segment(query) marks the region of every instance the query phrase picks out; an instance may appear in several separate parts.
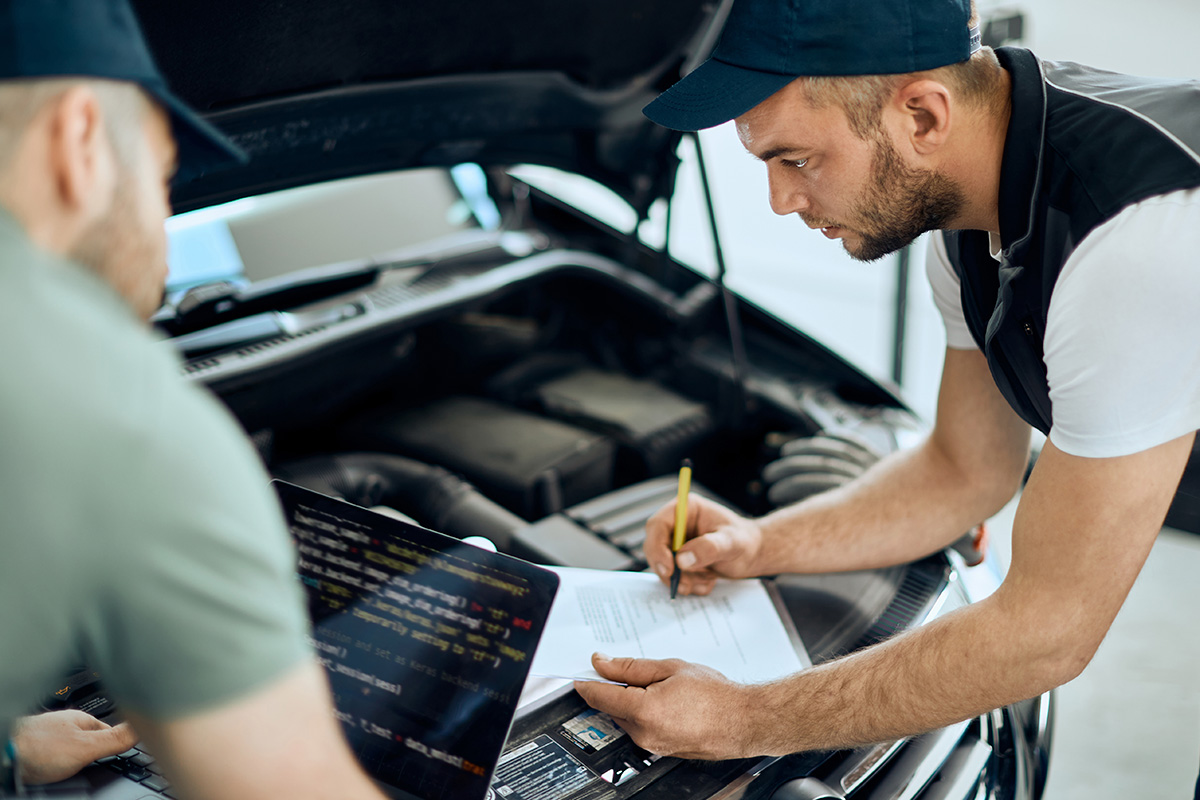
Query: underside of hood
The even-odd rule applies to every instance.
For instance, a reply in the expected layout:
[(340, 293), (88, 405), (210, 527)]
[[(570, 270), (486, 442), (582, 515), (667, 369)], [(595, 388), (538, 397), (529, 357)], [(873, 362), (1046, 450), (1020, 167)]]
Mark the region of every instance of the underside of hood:
[(657, 127), (641, 116), (641, 108), (711, 49), (729, 0), (540, 0), (413, 2), (382, 0), (134, 0), (150, 45), (173, 90), (250, 154), (250, 165), (191, 177), (173, 187), (177, 212), (266, 191), (381, 170), (472, 162), (484, 164), (538, 163), (565, 169), (599, 180), (641, 210), (670, 190), (678, 134)]

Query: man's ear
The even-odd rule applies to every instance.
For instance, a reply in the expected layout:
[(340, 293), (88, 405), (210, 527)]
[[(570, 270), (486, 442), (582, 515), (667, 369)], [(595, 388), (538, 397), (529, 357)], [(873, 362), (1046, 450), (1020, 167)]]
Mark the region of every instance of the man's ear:
[(100, 102), (94, 92), (86, 86), (73, 86), (50, 104), (48, 161), (52, 176), (56, 199), (64, 212), (88, 220), (108, 205), (115, 186), (116, 174), (115, 157), (107, 134)]
[(949, 90), (943, 83), (928, 79), (910, 81), (898, 89), (893, 100), (893, 109), (899, 113), (904, 135), (915, 152), (921, 155), (930, 155), (944, 144), (949, 134), (951, 126), (952, 98)]

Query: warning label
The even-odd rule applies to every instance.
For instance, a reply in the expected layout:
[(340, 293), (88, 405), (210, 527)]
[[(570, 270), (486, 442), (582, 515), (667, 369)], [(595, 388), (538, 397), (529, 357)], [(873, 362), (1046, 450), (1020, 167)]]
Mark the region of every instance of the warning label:
[(543, 735), (504, 755), (499, 761), (492, 787), (496, 797), (505, 800), (564, 800), (577, 791), (601, 780), (548, 735)]

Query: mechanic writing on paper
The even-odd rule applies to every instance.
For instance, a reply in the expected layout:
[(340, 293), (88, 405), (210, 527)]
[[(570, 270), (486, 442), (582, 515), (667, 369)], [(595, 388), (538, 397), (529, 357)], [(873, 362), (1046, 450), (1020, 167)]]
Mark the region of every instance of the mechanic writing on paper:
[(231, 418), (210, 397), (180, 380), (177, 365), (142, 323), (160, 305), (165, 277), (167, 188), (177, 155), (182, 169), (211, 169), (241, 154), (169, 94), (146, 49), (127, 0), (0, 0), (0, 335), (5, 343), (0, 352), (0, 511), (0, 744), (11, 735), (0, 764), (0, 788), (65, 778), (95, 757), (129, 748), (135, 737), (126, 725), (110, 728), (78, 712), (23, 717), (80, 656), (101, 672), (131, 721), (165, 766), (176, 796), (191, 798), (381, 798), (344, 745), (323, 675), (306, 645), (307, 618), (295, 575), (291, 541), (255, 454)]
[[(709, 592), (715, 577), (853, 570), (905, 562), (941, 549), (1011, 499), (1026, 468), (1031, 425), (1050, 434), (1015, 515), (1012, 570), (994, 596), (890, 641), (770, 685), (737, 686), (709, 670), (676, 661), (597, 660), (600, 675), (632, 685), (578, 684), (585, 700), (617, 718), (640, 744), (656, 752), (703, 758), (725, 758), (840, 747), (893, 739), (934, 729), (1046, 691), (1075, 677), (1090, 661), (1155, 541), (1200, 425), (1200, 319), (1194, 311), (1200, 290), (1200, 86), (1103, 73), (1075, 64), (1044, 62), (1026, 50), (981, 48), (969, 0), (736, 0), (714, 57), (646, 107), (648, 117), (672, 129), (697, 130), (735, 119), (740, 142), (767, 167), (772, 210), (798, 216), (861, 260), (878, 259), (934, 229), (927, 271), (949, 335), (935, 427), (923, 445), (887, 458), (851, 484), (752, 521), (698, 498), (689, 514), (689, 541), (680, 554), (683, 593)], [(670, 573), (670, 506), (649, 522), (646, 555), (665, 582)]]

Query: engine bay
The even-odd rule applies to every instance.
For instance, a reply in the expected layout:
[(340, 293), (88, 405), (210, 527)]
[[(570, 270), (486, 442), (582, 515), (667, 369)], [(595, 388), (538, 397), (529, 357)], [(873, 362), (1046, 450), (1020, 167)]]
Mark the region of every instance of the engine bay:
[[(300, 317), (333, 307), (363, 309), (309, 329), (191, 355), (184, 365), (188, 378), (208, 384), (240, 418), (272, 475), (368, 507), (384, 507), (424, 526), (458, 537), (484, 536), (505, 552), (537, 563), (611, 569), (644, 570), (645, 521), (674, 493), (674, 475), (683, 457), (695, 463), (697, 492), (754, 516), (847, 482), (919, 429), (916, 420), (894, 397), (821, 346), (748, 304), (739, 309), (744, 354), (732, 347), (719, 288), (671, 261), (648, 269), (636, 259), (662, 259), (655, 251), (634, 252), (635, 272), (591, 240), (587, 250), (554, 247), (546, 234), (529, 234), (542, 248), (518, 257), (496, 248), (385, 270), (367, 286), (293, 308)], [(780, 586), (812, 625), (801, 632), (816, 658), (832, 657), (900, 629), (870, 630), (905, 593), (922, 592), (903, 601), (918, 610), (935, 594), (945, 572), (944, 558), (929, 574), (907, 566), (838, 576), (789, 576)]]

